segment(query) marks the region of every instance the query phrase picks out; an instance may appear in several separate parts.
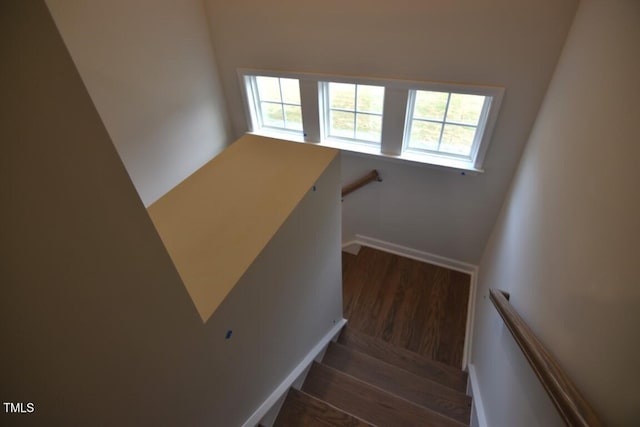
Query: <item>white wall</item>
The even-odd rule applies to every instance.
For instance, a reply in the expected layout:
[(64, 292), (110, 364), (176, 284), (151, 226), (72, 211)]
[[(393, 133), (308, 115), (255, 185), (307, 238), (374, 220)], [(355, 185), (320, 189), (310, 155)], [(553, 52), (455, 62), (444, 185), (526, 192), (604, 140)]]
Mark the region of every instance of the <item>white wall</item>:
[(344, 202), (344, 240), (358, 233), (467, 262), (478, 262), (554, 68), (577, 4), (577, 0), (484, 0), (473, 2), (462, 0), (395, 1), (373, 0), (306, 2), (295, 1), (207, 0), (213, 38), (221, 76), (236, 136), (247, 129), (236, 71), (238, 67), (247, 67), (407, 79), (462, 82), (503, 86), (507, 90), (485, 165), (484, 175), (462, 177), (454, 173), (360, 158), (347, 154), (343, 155), (343, 181), (347, 182), (376, 167), (386, 181), (351, 196)]
[(640, 117), (640, 54), (640, 3), (634, 0), (582, 0), (574, 23), (503, 210), (489, 242), (481, 263), (472, 357), (477, 372), (486, 414), (491, 426), (541, 426), (562, 425), (552, 405), (487, 297), (488, 288), (499, 288), (511, 292), (511, 302), (548, 348), (609, 426), (636, 426), (640, 415), (640, 372), (637, 367), (640, 344), (638, 329), (640, 322), (640, 288), (638, 284), (638, 239), (640, 235), (640, 202), (636, 172), (640, 146), (637, 142)]
[[(0, 408), (0, 425), (229, 426), (239, 426), (341, 316), (339, 162), (337, 158), (318, 181), (316, 192), (309, 192), (209, 322), (203, 324), (170, 259), (118, 155), (43, 1), (0, 1), (0, 52), (4, 62), (0, 70), (0, 139), (3, 149), (0, 171), (0, 334), (2, 338), (0, 402), (34, 402), (34, 414), (7, 414)], [(234, 330), (231, 340), (225, 340), (226, 330)]]
[(51, 12), (97, 109), (144, 203), (148, 206), (222, 150), (233, 139), (230, 133), (224, 97), (220, 84), (203, 3), (199, 0), (109, 0), (46, 0)]
[[(246, 420), (300, 362), (318, 342), (342, 317), (342, 291), (340, 241), (340, 159), (336, 157), (316, 183), (316, 191), (310, 190), (210, 319), (206, 326), (206, 332), (214, 341), (215, 351), (210, 360), (215, 384), (208, 398), (211, 413), (216, 415), (214, 425), (227, 426), (238, 426)], [(221, 340), (229, 329), (234, 331), (230, 341)]]

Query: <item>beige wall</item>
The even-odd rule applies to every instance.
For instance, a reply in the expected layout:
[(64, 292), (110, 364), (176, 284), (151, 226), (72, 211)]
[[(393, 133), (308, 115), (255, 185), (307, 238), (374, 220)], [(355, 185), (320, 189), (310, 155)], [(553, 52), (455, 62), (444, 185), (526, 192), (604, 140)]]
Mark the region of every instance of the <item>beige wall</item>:
[[(0, 409), (0, 425), (231, 426), (241, 425), (341, 315), (340, 271), (339, 162), (336, 158), (318, 182), (318, 192), (309, 192), (209, 322), (203, 324), (143, 206), (53, 22), (43, 1), (0, 1), (0, 52), (4, 62), (0, 70), (0, 139), (4, 153), (0, 158), (0, 333), (2, 337), (0, 401), (35, 403), (34, 414), (6, 414)], [(224, 340), (228, 329), (234, 330), (231, 340)]]
[(345, 154), (343, 158), (343, 180), (347, 182), (376, 167), (385, 179), (383, 184), (368, 187), (346, 199), (343, 207), (344, 240), (358, 233), (469, 262), (478, 263), (554, 68), (577, 4), (577, 0), (484, 0), (471, 2), (464, 0), (411, 0), (397, 1), (371, 0), (302, 2), (298, 1), (206, 0), (220, 73), (236, 136), (247, 130), (236, 71), (237, 67), (247, 67), (422, 80), (463, 82), (504, 86), (506, 92), (493, 140), (486, 158), (486, 174), (461, 177), (454, 173), (363, 158)]
[(561, 424), (552, 406), (487, 297), (488, 288), (499, 288), (511, 292), (511, 302), (556, 358), (609, 426), (636, 426), (640, 415), (639, 373), (636, 367), (639, 352), (640, 294), (637, 269), (639, 264), (637, 245), (640, 234), (640, 202), (636, 172), (640, 149), (637, 142), (640, 117), (640, 55), (640, 3), (634, 0), (586, 0), (582, 1), (511, 190), (483, 257), (477, 302), (472, 361), (476, 366), (489, 426), (548, 426)]
[(331, 162), (339, 156), (339, 152), (332, 149), (252, 135), (245, 135), (148, 208), (148, 212), (202, 319), (206, 322), (284, 223), (303, 197), (312, 188)]
[(199, 0), (108, 0), (46, 0), (51, 12), (96, 107), (145, 205), (149, 205), (209, 160), (234, 139), (230, 134), (224, 96), (220, 84), (203, 3)]

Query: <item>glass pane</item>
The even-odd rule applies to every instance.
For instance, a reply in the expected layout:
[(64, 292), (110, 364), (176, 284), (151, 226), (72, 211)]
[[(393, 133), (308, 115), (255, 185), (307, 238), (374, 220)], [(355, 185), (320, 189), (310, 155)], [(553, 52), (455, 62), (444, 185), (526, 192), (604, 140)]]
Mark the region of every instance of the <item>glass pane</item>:
[(284, 105), (286, 120), (286, 129), (301, 130), (303, 129), (302, 124), (301, 107), (292, 106)]
[(471, 126), (460, 126), (445, 124), (440, 151), (443, 152), (462, 155), (470, 155), (474, 139), (476, 128)]
[(364, 140), (374, 142), (380, 142), (381, 140), (382, 117), (377, 115), (363, 114), (357, 114), (357, 122), (355, 139)]
[(266, 101), (281, 102), (280, 93), (280, 89), (278, 81), (279, 79), (275, 77), (270, 77), (256, 76), (256, 80), (258, 88), (259, 97), (261, 101)]
[(266, 126), (278, 127), (282, 128), (284, 127), (284, 123), (281, 104), (270, 103), (266, 102), (261, 102), (262, 113), (262, 117), (263, 125)]
[(330, 135), (348, 138), (354, 138), (354, 113), (335, 111), (331, 110), (330, 115), (331, 115), (330, 126)]
[(359, 112), (369, 112), (382, 114), (383, 110), (384, 94), (384, 87), (363, 85), (358, 85), (358, 99), (357, 108)]
[(442, 124), (438, 123), (425, 122), (414, 120), (412, 121), (410, 138), (408, 148), (438, 151), (438, 145)]
[(336, 108), (354, 110), (355, 108), (355, 84), (329, 83), (330, 108)]
[(447, 105), (448, 93), (444, 92), (420, 91), (416, 91), (414, 110), (414, 113), (413, 117), (420, 118), (443, 121)]
[(452, 93), (447, 114), (446, 122), (450, 122), (463, 123), (477, 126), (479, 121), (485, 98), (484, 96), (460, 94)]
[(293, 79), (281, 78), (280, 81), (282, 92), (283, 102), (288, 103), (300, 105), (300, 93), (298, 79)]

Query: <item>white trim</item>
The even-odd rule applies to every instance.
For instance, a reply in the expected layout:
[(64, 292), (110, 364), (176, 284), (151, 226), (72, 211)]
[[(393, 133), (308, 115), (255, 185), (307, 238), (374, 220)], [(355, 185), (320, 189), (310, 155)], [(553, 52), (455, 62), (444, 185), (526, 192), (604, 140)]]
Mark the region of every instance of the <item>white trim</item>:
[[(249, 131), (261, 134), (272, 132), (260, 123), (261, 111), (250, 98), (256, 96), (255, 76), (261, 76), (296, 79), (301, 83), (301, 106), (303, 118), (303, 132), (283, 129), (280, 138), (318, 144), (334, 148), (367, 154), (398, 161), (435, 166), (442, 169), (453, 169), (463, 174), (483, 172), (482, 165), (491, 137), (505, 89), (501, 87), (475, 84), (374, 78), (358, 76), (338, 75), (239, 68), (237, 72), (243, 96), (243, 102)], [(486, 96), (482, 114), (476, 130), (476, 136), (469, 156), (458, 156), (449, 153), (439, 152), (434, 153), (403, 149), (413, 118), (406, 114), (412, 102), (408, 102), (413, 93), (418, 90), (423, 90)], [(368, 85), (379, 86), (385, 89), (383, 114), (381, 114), (382, 128), (379, 142), (372, 142), (351, 138), (329, 137), (329, 107), (327, 97), (329, 83), (345, 83), (359, 85)], [(318, 86), (318, 98), (313, 92), (313, 83)], [(387, 101), (387, 93), (396, 98)], [(353, 114), (356, 121), (358, 112), (356, 108)]]
[(302, 114), (304, 142), (309, 142), (314, 143), (321, 140), (322, 136), (320, 129), (321, 124), (320, 119), (318, 82), (314, 80), (300, 79), (300, 90)]
[(383, 111), (390, 111), (395, 113), (383, 115), (381, 140), (387, 142), (381, 146), (381, 152), (386, 155), (401, 156), (403, 152), (403, 145), (404, 133), (406, 125), (406, 117), (409, 91), (402, 89), (390, 87), (385, 89)]
[(316, 144), (318, 145), (341, 150), (355, 156), (366, 158), (394, 162), (400, 164), (422, 167), (449, 172), (461, 173), (464, 175), (477, 175), (485, 170), (474, 167), (471, 163), (435, 155), (422, 154), (418, 154), (406, 151), (399, 155), (393, 155), (369, 149), (363, 144), (342, 144), (329, 140), (324, 141)]
[(467, 305), (467, 314), (463, 355), (462, 364), (461, 369), (465, 370), (470, 360), (472, 345), (475, 311), (478, 266), (471, 264), (400, 245), (361, 235), (356, 234), (355, 239), (351, 241), (343, 243), (343, 249), (356, 245), (365, 246), (408, 258), (447, 268), (453, 270), (462, 272), (470, 275), (470, 282), (469, 297)]
[(462, 369), (464, 370), (470, 363), (472, 351), (475, 312), (477, 289), (477, 285), (479, 272), (477, 266), (475, 266), (475, 271), (471, 273), (469, 299), (467, 309), (467, 315), (463, 356)]
[(347, 323), (347, 319), (340, 319), (327, 333), (309, 352), (302, 360), (288, 375), (282, 382), (257, 409), (243, 424), (242, 427), (255, 427), (270, 410), (287, 392), (290, 387), (296, 382), (301, 375), (304, 375), (309, 367), (319, 354), (323, 352), (332, 340), (339, 334), (341, 330)]
[(394, 254), (439, 266), (466, 273), (471, 274), (475, 273), (477, 266), (449, 258), (437, 255), (400, 245), (369, 237), (356, 234), (355, 242), (362, 245)]
[(472, 400), (472, 418), (474, 414), (477, 419), (479, 427), (488, 427), (482, 399), (481, 395), (476, 371), (474, 363), (469, 363), (468, 366), (469, 381), (470, 385)]
[(352, 240), (353, 241), (349, 241), (342, 244), (342, 251), (355, 255), (359, 255), (358, 254), (362, 246), (356, 241)]

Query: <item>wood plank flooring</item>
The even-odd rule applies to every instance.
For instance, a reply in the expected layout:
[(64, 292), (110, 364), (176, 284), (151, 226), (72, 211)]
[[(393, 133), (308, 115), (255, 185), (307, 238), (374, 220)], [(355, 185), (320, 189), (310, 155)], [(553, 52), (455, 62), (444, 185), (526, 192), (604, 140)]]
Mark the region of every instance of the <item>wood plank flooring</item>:
[(363, 333), (383, 340), (392, 344), (455, 367), (460, 368), (462, 362), (470, 282), (470, 275), (406, 258), (362, 246), (358, 256), (342, 252), (344, 317), (349, 320), (349, 326)]

